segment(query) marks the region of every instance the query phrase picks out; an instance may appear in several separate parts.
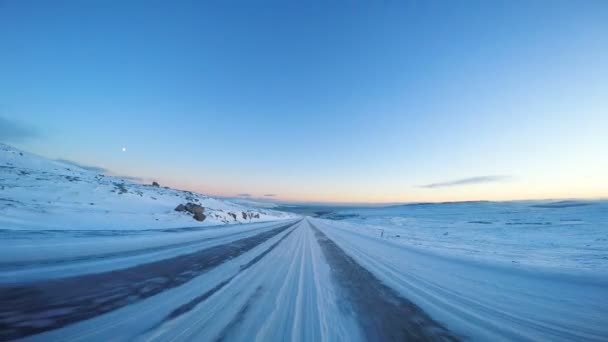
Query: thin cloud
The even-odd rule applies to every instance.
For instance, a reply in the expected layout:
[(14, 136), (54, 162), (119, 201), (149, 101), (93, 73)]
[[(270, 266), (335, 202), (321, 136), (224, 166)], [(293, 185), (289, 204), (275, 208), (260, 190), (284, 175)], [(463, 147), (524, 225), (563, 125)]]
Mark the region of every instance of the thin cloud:
[(0, 116), (0, 141), (7, 142), (21, 142), (33, 138), (39, 137), (39, 132), (32, 127), (26, 125), (14, 120), (8, 119)]
[(72, 161), (64, 159), (57, 159), (55, 160), (65, 164), (66, 164), (81, 168), (87, 170), (94, 172), (100, 173), (104, 173), (108, 172), (108, 170), (102, 167), (86, 165), (82, 164)]
[(274, 197), (278, 195), (275, 194), (264, 194), (264, 197)]
[(248, 193), (240, 193), (242, 194), (237, 194), (238, 197), (251, 197), (252, 195)]
[(501, 175), (489, 175), (485, 176), (480, 176), (461, 179), (443, 182), (433, 183), (419, 186), (422, 188), (439, 188), (457, 186), (461, 186), (479, 184), (487, 183), (502, 182), (510, 179), (512, 177)]

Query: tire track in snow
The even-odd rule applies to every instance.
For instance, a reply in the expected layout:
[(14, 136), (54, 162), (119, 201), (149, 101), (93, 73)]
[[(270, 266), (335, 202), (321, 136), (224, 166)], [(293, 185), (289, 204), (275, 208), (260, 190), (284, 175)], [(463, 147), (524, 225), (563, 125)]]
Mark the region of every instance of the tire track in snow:
[[(293, 229), (285, 239), (272, 250), (268, 249), (269, 244), (256, 256), (250, 255), (252, 261), (241, 264), (251, 266), (238, 272), (243, 266), (235, 265), (234, 272), (218, 280), (214, 285), (234, 276), (230, 282), (187, 312), (178, 317), (153, 328), (133, 340), (140, 341), (214, 341), (218, 339), (229, 341), (350, 341), (355, 342), (362, 341), (362, 335), (353, 311), (342, 310), (337, 294), (340, 290), (332, 281), (330, 268), (325, 259), (313, 231), (306, 221), (303, 222)], [(264, 251), (268, 251), (267, 255), (252, 263)]]
[[(71, 257), (66, 257), (54, 259), (34, 260), (30, 260), (10, 262), (0, 262), (0, 271), (8, 271), (25, 267), (31, 268), (56, 265), (71, 264), (81, 262), (100, 260), (114, 258), (122, 258), (136, 256), (160, 251), (171, 250), (182, 247), (188, 247), (211, 241), (225, 239), (229, 237), (238, 237), (238, 235), (245, 235), (257, 231), (267, 230), (267, 227), (261, 227), (248, 231), (239, 231), (217, 236), (199, 238), (185, 242), (178, 242), (159, 246), (136, 249), (131, 249), (124, 251), (112, 252), (79, 256)], [(153, 233), (177, 233), (182, 232), (174, 227), (174, 231), (169, 229), (165, 230), (153, 231)], [(205, 229), (199, 229), (200, 231), (211, 230), (209, 228)], [(184, 232), (189, 232), (194, 231), (191, 229)]]
[[(278, 340), (289, 341), (311, 341), (344, 340), (351, 336), (344, 334), (338, 339), (339, 334), (345, 332), (344, 325), (347, 324), (332, 306), (331, 301), (326, 292), (331, 288), (331, 284), (319, 280), (320, 272), (316, 267), (322, 267), (316, 263), (324, 261), (314, 255), (315, 240), (312, 232), (305, 220), (298, 229), (298, 233), (290, 240), (291, 244), (283, 256), (284, 264), (284, 270), (281, 277), (276, 281), (271, 301), (272, 309), (267, 314), (267, 318), (257, 329), (257, 334), (251, 339), (258, 341)], [(333, 323), (333, 331), (326, 332), (323, 328)], [(325, 314), (332, 316), (327, 322), (328, 318)], [(325, 279), (329, 280), (329, 276)]]
[(432, 314), (434, 318), (441, 321), (464, 338), (478, 340), (506, 340), (529, 341), (545, 340), (556, 341), (607, 341), (605, 305), (598, 304), (606, 301), (605, 283), (587, 283), (582, 279), (572, 278), (561, 275), (542, 272), (521, 272), (515, 269), (506, 269), (480, 264), (464, 262), (460, 259), (447, 258), (443, 255), (424, 252), (398, 244), (393, 244), (329, 222), (319, 221), (325, 232), (360, 264), (373, 271), (374, 275), (400, 293), (406, 296)]
[(267, 249), (258, 255), (246, 264), (241, 265), (239, 272), (231, 277), (223, 281), (212, 289), (197, 297), (193, 299), (187, 303), (182, 305), (170, 313), (161, 323), (162, 324), (174, 319), (192, 310), (199, 304), (203, 302), (208, 298), (214, 294), (228, 284), (239, 274), (250, 267), (258, 262), (265, 256), (275, 248), (295, 230), (295, 228), (286, 234), (273, 244)]
[[(288, 282), (284, 275), (279, 272), (275, 273), (268, 269), (268, 265), (275, 270), (286, 267), (290, 275), (295, 269), (285, 262), (275, 266), (277, 254), (298, 255), (303, 248), (300, 237), (303, 229), (299, 221), (297, 225), (265, 250), (245, 264), (240, 266), (238, 272), (220, 284), (220, 288), (214, 292), (215, 296), (206, 296), (202, 301), (195, 299), (184, 305), (189, 307), (187, 312), (181, 312), (179, 316), (183, 316), (181, 321), (175, 317), (168, 317), (163, 320), (163, 324), (175, 324), (169, 327), (160, 325), (152, 328), (150, 332), (157, 330), (161, 331), (161, 335), (154, 335), (150, 337), (143, 337), (142, 340), (151, 341), (229, 340), (241, 341), (243, 333), (251, 334), (260, 328), (248, 329), (241, 326), (249, 319), (257, 317), (259, 306), (269, 302), (269, 296), (273, 299), (280, 295), (272, 287), (277, 284), (284, 284)], [(278, 319), (267, 318), (265, 322), (272, 322), (293, 323), (292, 319), (285, 317)], [(290, 258), (290, 264), (300, 262), (300, 258)], [(265, 258), (269, 253), (273, 253), (273, 257)], [(287, 244), (282, 242), (288, 238)], [(217, 317), (221, 317), (218, 324)], [(260, 272), (260, 266), (264, 271)]]
[(0, 286), (0, 340), (15, 339), (62, 327), (72, 323), (91, 318), (155, 295), (165, 290), (179, 286), (198, 276), (206, 271), (246, 252), (298, 223), (292, 223), (249, 237), (189, 254), (113, 271), (52, 280), (16, 286)]
[(325, 256), (331, 267), (334, 278), (338, 285), (344, 290), (343, 294), (356, 312), (363, 333), (368, 341), (402, 341), (406, 340), (427, 341), (457, 341), (458, 338), (429, 316), (420, 308), (408, 300), (402, 297), (395, 291), (382, 283), (367, 270), (361, 266), (323, 233), (312, 224), (310, 224)]
[(258, 286), (253, 294), (249, 298), (245, 304), (238, 312), (235, 316), (227, 325), (222, 331), (219, 336), (216, 340), (216, 342), (222, 342), (228, 340), (230, 335), (239, 325), (244, 318), (247, 313), (255, 300), (257, 299), (259, 295), (262, 290), (262, 286)]

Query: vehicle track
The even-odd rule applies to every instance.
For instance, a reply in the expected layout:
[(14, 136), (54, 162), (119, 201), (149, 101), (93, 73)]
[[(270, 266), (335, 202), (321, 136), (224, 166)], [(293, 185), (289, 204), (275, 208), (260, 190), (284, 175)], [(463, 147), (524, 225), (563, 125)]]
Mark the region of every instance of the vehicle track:
[(0, 286), (0, 339), (5, 340), (19, 338), (62, 327), (75, 322), (88, 319), (150, 297), (169, 289), (177, 287), (215, 267), (250, 250), (298, 223), (287, 224), (256, 235), (188, 254), (139, 265), (124, 269), (18, 285)]

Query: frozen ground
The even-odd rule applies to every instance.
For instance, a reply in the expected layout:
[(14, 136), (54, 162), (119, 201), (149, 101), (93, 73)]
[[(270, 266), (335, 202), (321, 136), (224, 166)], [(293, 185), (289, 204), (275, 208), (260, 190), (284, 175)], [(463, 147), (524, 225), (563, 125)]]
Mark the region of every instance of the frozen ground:
[(534, 266), (558, 270), (585, 271), (596, 273), (608, 273), (608, 200), (576, 201), (566, 201), (463, 202), (432, 204), (411, 204), (379, 208), (360, 208), (334, 211), (323, 216), (340, 220), (336, 225), (347, 226), (362, 233), (382, 237), (395, 243), (416, 247), (439, 254), (512, 265), (516, 267)]
[(41, 236), (11, 242), (11, 252), (0, 257), (0, 340), (21, 338), (34, 341), (283, 341), (345, 341), (462, 340), (495, 341), (503, 340), (604, 341), (608, 338), (608, 280), (605, 273), (576, 274), (495, 264), (442, 255), (369, 234), (353, 225), (327, 220), (308, 218), (217, 228), (124, 231), (108, 239), (112, 231), (88, 235), (54, 231), (48, 242)]
[[(322, 213), (327, 219), (298, 217), (268, 209), (255, 209), (193, 193), (140, 184), (51, 161), (0, 145), (0, 201), (0, 340), (65, 341), (397, 341), (409, 340), (538, 341), (608, 341), (608, 239), (606, 201), (588, 201), (431, 204), (345, 210)], [(187, 201), (203, 204), (207, 218), (202, 223), (172, 208)]]
[(310, 220), (359, 264), (369, 270), (378, 279), (420, 307), (460, 338), (481, 341), (604, 341), (608, 339), (608, 274), (602, 270), (593, 271), (527, 266), (468, 257), (440, 252), (439, 247), (430, 250), (416, 246), (410, 246), (399, 240), (382, 237), (368, 227), (317, 219)]
[[(60, 247), (50, 248), (53, 260), (32, 262), (28, 259), (17, 268), (19, 257), (0, 267), (5, 275), (0, 282), (0, 340), (20, 338), (37, 341), (205, 341), (219, 340), (240, 341), (342, 341), (424, 339), (454, 340), (456, 336), (407, 299), (385, 285), (356, 263), (307, 220), (243, 225), (246, 230), (241, 235), (222, 229), (200, 231), (194, 250), (184, 250), (184, 244), (174, 243), (183, 234), (195, 234), (191, 231), (175, 230), (164, 232), (147, 230), (146, 234), (166, 234), (162, 239), (153, 240), (166, 242), (154, 249), (133, 248), (132, 253), (90, 252), (77, 258), (61, 254)], [(61, 278), (46, 269), (56, 267), (70, 267), (70, 273)], [(63, 242), (63, 247), (78, 246), (78, 237), (70, 237)], [(91, 243), (102, 237), (93, 236), (85, 239)], [(116, 236), (117, 242), (130, 237)]]
[[(291, 218), (296, 216), (287, 213), (245, 206), (191, 192), (139, 183), (126, 179), (106, 175), (63, 162), (50, 160), (0, 144), (0, 225), (2, 229), (77, 230), (104, 229), (145, 229), (243, 223)], [(196, 221), (186, 214), (173, 211), (177, 204), (191, 202), (204, 206), (207, 218), (202, 222)]]

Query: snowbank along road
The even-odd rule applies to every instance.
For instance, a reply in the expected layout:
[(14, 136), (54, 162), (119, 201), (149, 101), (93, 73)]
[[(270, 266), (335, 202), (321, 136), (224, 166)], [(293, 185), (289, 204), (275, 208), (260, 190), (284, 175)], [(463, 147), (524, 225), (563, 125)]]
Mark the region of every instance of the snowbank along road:
[[(15, 232), (10, 252), (0, 258), (0, 340), (20, 339), (46, 341), (184, 341), (193, 340), (216, 341), (290, 341), (517, 340), (606, 340), (608, 336), (607, 282), (602, 278), (574, 278), (563, 275), (541, 275), (464, 263), (424, 253), (374, 237), (333, 225), (331, 221), (307, 218), (246, 225), (149, 231), (113, 236), (110, 244), (106, 234), (83, 236), (82, 232), (54, 231), (43, 246), (25, 231)], [(92, 248), (96, 241), (104, 246)]]

